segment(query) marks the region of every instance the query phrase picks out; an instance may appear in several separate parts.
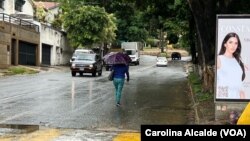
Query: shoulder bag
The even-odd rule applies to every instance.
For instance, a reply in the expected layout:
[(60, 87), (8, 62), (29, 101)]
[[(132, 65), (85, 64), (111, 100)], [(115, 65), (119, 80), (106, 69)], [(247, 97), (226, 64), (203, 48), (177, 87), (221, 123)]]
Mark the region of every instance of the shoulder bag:
[(111, 70), (109, 75), (108, 76), (108, 80), (113, 81), (114, 75), (114, 70)]

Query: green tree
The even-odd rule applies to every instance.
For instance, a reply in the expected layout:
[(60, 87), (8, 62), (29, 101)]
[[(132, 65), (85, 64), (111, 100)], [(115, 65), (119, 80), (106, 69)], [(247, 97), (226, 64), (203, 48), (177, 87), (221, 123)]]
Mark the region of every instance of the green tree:
[(145, 24), (143, 21), (143, 16), (144, 16), (142, 12), (137, 10), (134, 2), (130, 1), (129, 2), (115, 1), (107, 7), (109, 11), (115, 14), (117, 18), (117, 24), (118, 28), (117, 33), (117, 41), (139, 41), (143, 42), (146, 41), (148, 34)]
[(186, 32), (188, 28), (187, 16), (189, 12), (187, 10), (188, 7), (187, 2), (186, 4), (184, 0), (164, 0), (160, 1), (148, 0), (143, 1), (141, 0), (137, 0), (136, 2), (140, 9), (144, 11), (144, 20), (147, 26), (147, 29), (149, 33), (150, 37), (154, 37), (159, 39), (160, 41), (160, 45), (162, 53), (163, 51), (165, 43), (166, 45), (166, 40), (165, 36), (167, 35), (167, 39), (175, 43), (178, 41), (179, 37), (185, 37), (188, 33)]
[(146, 40), (148, 35), (148, 31), (146, 29), (145, 23), (143, 20), (143, 12), (141, 12), (136, 9), (135, 2), (134, 0), (105, 0), (69, 0), (71, 1), (65, 0), (60, 0), (63, 5), (62, 6), (62, 10), (65, 11), (70, 11), (73, 9), (75, 9), (76, 5), (79, 6), (83, 5), (94, 6), (99, 6), (105, 8), (105, 12), (106, 11), (111, 14), (113, 13), (116, 18), (117, 18), (116, 23), (117, 27), (116, 34), (116, 43), (118, 43), (121, 41), (144, 41)]
[(108, 14), (105, 10), (105, 9), (98, 6), (85, 6), (83, 5), (70, 10), (69, 11), (67, 7), (64, 7), (63, 20), (63, 25), (66, 31), (67, 31), (67, 35), (71, 43), (75, 48), (79, 46), (81, 46), (90, 45), (94, 43), (109, 43), (111, 42), (116, 38), (115, 31), (117, 28), (115, 22), (116, 18), (112, 14)]
[(45, 18), (46, 16), (46, 12), (44, 8), (44, 4), (39, 2), (37, 6), (36, 5), (35, 15), (36, 19), (40, 22), (44, 22), (45, 23), (46, 22)]
[(56, 16), (55, 14), (55, 19), (52, 21), (51, 26), (58, 29), (62, 29), (62, 26), (63, 22), (61, 16), (61, 12), (59, 12)]
[(213, 92), (214, 86), (214, 74), (213, 67), (212, 67), (215, 63), (215, 49), (216, 21), (216, 14), (245, 14), (250, 13), (250, 8), (249, 10), (250, 3), (247, 2), (243, 0), (211, 0), (207, 1), (197, 0), (188, 0), (189, 6), (192, 12), (192, 16), (193, 21), (190, 21), (190, 25), (194, 26), (190, 26), (195, 36), (189, 37), (192, 39), (197, 39), (195, 43), (192, 43), (193, 49), (192, 47), (193, 52), (196, 51), (198, 52), (198, 65), (201, 66), (202, 75), (203, 89), (204, 91), (208, 91)]

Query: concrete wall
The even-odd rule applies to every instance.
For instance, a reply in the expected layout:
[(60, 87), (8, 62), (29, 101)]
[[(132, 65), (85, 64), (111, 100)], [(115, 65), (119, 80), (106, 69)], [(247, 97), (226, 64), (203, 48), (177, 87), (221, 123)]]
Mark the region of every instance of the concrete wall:
[[(41, 40), (40, 46), (42, 47), (42, 44), (46, 44), (51, 46), (51, 56), (50, 61), (51, 59), (51, 65), (64, 65), (68, 64), (73, 52), (73, 48), (70, 47), (67, 40), (66, 35), (64, 32), (60, 31), (43, 24), (41, 24), (41, 31), (40, 42)], [(42, 48), (41, 48), (40, 52), (42, 52)], [(42, 59), (40, 55), (40, 60), (42, 60)]]
[[(40, 41), (40, 33), (33, 29), (26, 27), (21, 27), (23, 26), (13, 24), (8, 22), (0, 21), (0, 64), (0, 68), (6, 68), (11, 65), (11, 56), (14, 55), (16, 59), (14, 61), (15, 63), (13, 64), (17, 65), (18, 63), (18, 49), (19, 45), (18, 42), (21, 41), (28, 42), (37, 45), (36, 48), (37, 48), (36, 55), (37, 56), (36, 61), (36, 65), (40, 65), (39, 59), (40, 57), (40, 51), (39, 53), (40, 47), (39, 45)], [(14, 39), (17, 41), (15, 47), (16, 45), (16, 54), (11, 54), (11, 47), (12, 45), (11, 40)]]
[[(1, 36), (0, 43), (0, 66), (6, 67), (10, 65), (13, 60), (11, 60), (11, 50), (7, 51), (8, 47), (11, 48), (11, 42), (14, 38), (16, 41), (15, 45), (18, 51), (19, 41), (23, 41), (37, 45), (37, 54), (36, 65), (40, 65), (42, 62), (42, 44), (46, 44), (51, 46), (51, 65), (63, 65), (68, 64), (73, 52), (73, 48), (70, 47), (67, 40), (66, 35), (64, 32), (57, 30), (46, 25), (41, 24), (35, 21), (32, 22), (39, 25), (39, 33), (33, 29), (22, 26), (0, 21), (1, 24), (0, 29), (0, 38)], [(0, 8), (0, 11), (5, 13), (9, 15), (13, 14), (20, 13), (19, 11), (15, 11), (15, 0), (4, 0), (4, 8)], [(24, 0), (26, 1), (22, 9), (23, 10), (21, 13), (33, 16), (34, 14), (34, 7), (32, 0)], [(54, 15), (58, 13), (58, 6), (49, 11), (47, 18), (51, 21), (54, 19)], [(19, 64), (18, 63), (18, 59), (15, 59), (15, 65)], [(18, 52), (17, 53), (14, 58), (18, 58)]]
[(40, 40), (40, 34), (39, 32), (35, 32), (35, 30), (25, 28), (18, 25), (13, 25), (12, 23), (11, 30), (12, 38), (14, 38), (20, 40), (25, 41), (36, 44), (39, 44)]
[(62, 38), (62, 42), (61, 43), (63, 47), (61, 60), (61, 64), (68, 65), (71, 63), (69, 62), (73, 54), (74, 50), (71, 46), (70, 47), (69, 41), (65, 33), (64, 33)]
[(37, 45), (36, 48), (36, 57), (37, 55), (36, 61), (36, 65), (40, 65), (42, 62), (42, 44), (46, 44), (51, 46), (51, 56), (50, 60), (51, 60), (50, 64), (53, 65), (66, 65), (68, 64), (73, 52), (73, 48), (70, 47), (66, 36), (65, 32), (60, 31), (50, 27), (46, 25), (41, 24), (40, 31), (40, 33), (35, 31), (34, 29), (31, 29), (17, 25), (6, 22), (0, 21), (0, 60), (0, 66), (1, 68), (5, 68), (11, 65), (11, 62), (13, 62), (12, 58), (11, 49), (12, 43), (11, 45), (11, 40), (14, 39), (16, 40), (16, 54), (14, 55), (16, 59), (14, 61), (14, 65), (18, 65), (18, 50), (19, 46), (18, 41), (22, 41), (30, 43)]
[(0, 68), (7, 68), (10, 64), (10, 50), (9, 50), (11, 42), (11, 33), (10, 35), (11, 30), (10, 25), (7, 24), (7, 26), (4, 22), (0, 22)]

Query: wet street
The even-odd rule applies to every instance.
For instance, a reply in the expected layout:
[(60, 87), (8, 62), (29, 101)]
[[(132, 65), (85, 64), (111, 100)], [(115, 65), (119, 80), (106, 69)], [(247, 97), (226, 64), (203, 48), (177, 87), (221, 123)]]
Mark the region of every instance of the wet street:
[(72, 77), (69, 69), (65, 71), (34, 74), (34, 75), (0, 77), (0, 124), (20, 124), (37, 125), (40, 127), (66, 129), (79, 129), (99, 131), (125, 131), (140, 132), (140, 124), (190, 124), (193, 122), (190, 116), (192, 112), (191, 103), (191, 99), (188, 92), (186, 73), (184, 67), (185, 61), (169, 61), (168, 67), (155, 67), (156, 57), (152, 56), (141, 56), (141, 62), (139, 66), (130, 65), (130, 81), (125, 83), (122, 96), (121, 107), (116, 107), (115, 103), (114, 88), (112, 82), (107, 80), (108, 72), (104, 68), (102, 76), (92, 77), (91, 74), (77, 75), (76, 77)]

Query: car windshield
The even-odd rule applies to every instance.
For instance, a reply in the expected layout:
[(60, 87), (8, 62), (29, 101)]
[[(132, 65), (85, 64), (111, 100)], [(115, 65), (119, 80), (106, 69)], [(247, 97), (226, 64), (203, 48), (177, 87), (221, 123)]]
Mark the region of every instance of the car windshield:
[(82, 49), (79, 49), (75, 50), (75, 52), (76, 54), (81, 53), (88, 53), (92, 54), (95, 53), (91, 50)]
[(133, 55), (137, 52), (134, 50), (126, 50), (126, 54), (129, 55)]
[(82, 52), (78, 51), (74, 53), (75, 56), (82, 55), (82, 54), (86, 54), (88, 52)]
[(84, 60), (91, 61), (95, 61), (95, 55), (91, 54), (85, 54), (83, 55), (78, 55), (76, 59), (77, 60)]

